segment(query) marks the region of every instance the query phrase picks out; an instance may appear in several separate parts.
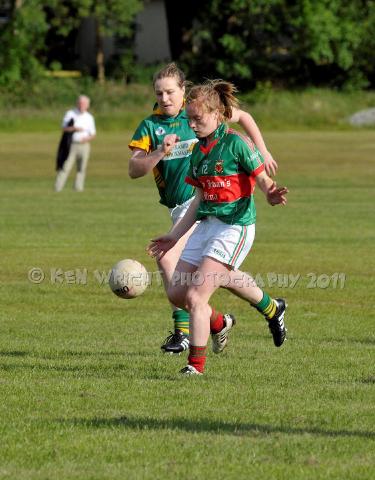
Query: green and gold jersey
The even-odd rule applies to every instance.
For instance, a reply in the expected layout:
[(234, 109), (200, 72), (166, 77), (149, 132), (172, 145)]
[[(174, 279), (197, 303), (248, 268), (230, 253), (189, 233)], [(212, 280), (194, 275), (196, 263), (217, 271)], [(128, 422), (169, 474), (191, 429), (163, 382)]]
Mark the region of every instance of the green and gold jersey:
[(189, 127), (188, 118), (184, 109), (175, 117), (164, 116), (156, 106), (152, 115), (143, 120), (138, 127), (129, 145), (130, 149), (139, 148), (149, 153), (155, 150), (162, 144), (164, 137), (168, 134), (176, 134), (180, 139), (171, 152), (160, 161), (153, 170), (155, 180), (160, 196), (160, 203), (170, 208), (172, 208), (185, 202), (191, 198), (194, 194), (194, 188), (185, 182), (185, 178), (188, 172), (190, 162), (190, 158), (193, 147), (197, 140), (193, 130)]
[(197, 220), (209, 216), (214, 216), (227, 224), (248, 225), (255, 223), (256, 213), (253, 195), (255, 184), (255, 177), (264, 170), (264, 164), (262, 156), (250, 139), (241, 133), (229, 128), (225, 124), (221, 124), (215, 132), (213, 141), (205, 146), (202, 140), (195, 145), (190, 162), (190, 169), (185, 182), (203, 189), (203, 199), (199, 206), (197, 213)]

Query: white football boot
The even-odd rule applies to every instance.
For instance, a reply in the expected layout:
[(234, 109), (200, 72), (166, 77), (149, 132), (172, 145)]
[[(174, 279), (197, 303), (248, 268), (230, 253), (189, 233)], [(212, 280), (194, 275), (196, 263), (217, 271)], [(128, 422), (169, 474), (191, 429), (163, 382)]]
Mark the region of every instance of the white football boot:
[(203, 375), (203, 373), (199, 372), (195, 367), (191, 365), (187, 365), (187, 366), (180, 370), (180, 373), (185, 376), (198, 375)]
[(235, 325), (236, 321), (234, 316), (230, 314), (224, 314), (224, 323), (225, 325), (221, 331), (215, 334), (211, 333), (212, 341), (212, 349), (215, 354), (218, 354), (222, 352), (226, 346), (228, 341), (228, 336), (229, 332), (232, 328)]

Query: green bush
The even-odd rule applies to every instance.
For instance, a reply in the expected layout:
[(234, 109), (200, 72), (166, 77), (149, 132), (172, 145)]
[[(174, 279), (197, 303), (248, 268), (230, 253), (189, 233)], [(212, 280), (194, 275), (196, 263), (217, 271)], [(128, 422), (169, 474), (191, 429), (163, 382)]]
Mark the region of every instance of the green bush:
[[(151, 113), (155, 100), (150, 79), (147, 84), (128, 84), (114, 81), (101, 85), (89, 78), (46, 78), (36, 84), (16, 83), (10, 88), (0, 87), (0, 129), (8, 131), (54, 131), (58, 129), (64, 111), (74, 105), (78, 95), (84, 93), (92, 99), (91, 109), (95, 116), (98, 128), (102, 130), (115, 130), (134, 129), (142, 118)], [(290, 130), (295, 129), (320, 129), (324, 128), (339, 129), (351, 128), (347, 121), (348, 117), (357, 111), (375, 106), (375, 91), (341, 91), (315, 88), (300, 90), (284, 90), (272, 88), (270, 83), (265, 82), (258, 84), (255, 90), (239, 93), (242, 108), (250, 112), (262, 129)]]
[(19, 107), (26, 108), (45, 109), (57, 107), (65, 107), (75, 102), (78, 95), (83, 93), (89, 96), (92, 100), (92, 105), (96, 110), (100, 110), (108, 108), (117, 108), (119, 104), (133, 104), (140, 105), (152, 100), (152, 92), (150, 82), (148, 86), (142, 85), (127, 85), (121, 82), (107, 82), (101, 86), (90, 77), (74, 78), (54, 78), (46, 77), (35, 83), (29, 84), (25, 82), (18, 82), (6, 87), (0, 85), (0, 108), (5, 109)]
[(250, 111), (254, 117), (263, 127), (271, 129), (303, 129), (310, 128), (319, 129), (323, 128), (338, 129), (351, 128), (348, 123), (348, 117), (358, 111), (364, 109), (374, 107), (375, 103), (375, 91), (341, 91), (315, 88), (291, 91), (272, 89), (266, 84), (250, 92), (239, 94), (244, 109)]

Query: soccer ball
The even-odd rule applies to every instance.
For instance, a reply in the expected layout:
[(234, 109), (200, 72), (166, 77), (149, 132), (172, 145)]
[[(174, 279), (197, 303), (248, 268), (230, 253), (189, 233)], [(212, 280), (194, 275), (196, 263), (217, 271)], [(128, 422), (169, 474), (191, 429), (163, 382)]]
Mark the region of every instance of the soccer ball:
[(109, 285), (112, 291), (119, 297), (125, 299), (132, 299), (138, 297), (146, 290), (148, 283), (148, 273), (144, 266), (138, 261), (131, 259), (124, 259), (115, 264), (112, 269), (109, 278)]

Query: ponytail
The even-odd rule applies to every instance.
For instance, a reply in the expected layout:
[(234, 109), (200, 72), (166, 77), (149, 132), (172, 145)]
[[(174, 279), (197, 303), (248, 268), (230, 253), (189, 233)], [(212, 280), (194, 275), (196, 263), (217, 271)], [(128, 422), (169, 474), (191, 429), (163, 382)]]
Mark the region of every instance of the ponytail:
[(237, 88), (231, 83), (219, 79), (217, 80), (211, 80), (212, 88), (218, 93), (220, 100), (224, 107), (223, 115), (225, 120), (229, 120), (232, 116), (232, 109), (237, 108), (239, 104), (238, 99), (233, 94), (237, 92)]
[(221, 117), (221, 121), (228, 121), (232, 116), (232, 108), (238, 108), (239, 102), (234, 94), (237, 92), (237, 88), (231, 83), (220, 79), (215, 79), (213, 80), (207, 80), (204, 84), (193, 86), (188, 93), (186, 101), (188, 104), (198, 100), (205, 109), (206, 111), (211, 112), (215, 110), (219, 111)]

